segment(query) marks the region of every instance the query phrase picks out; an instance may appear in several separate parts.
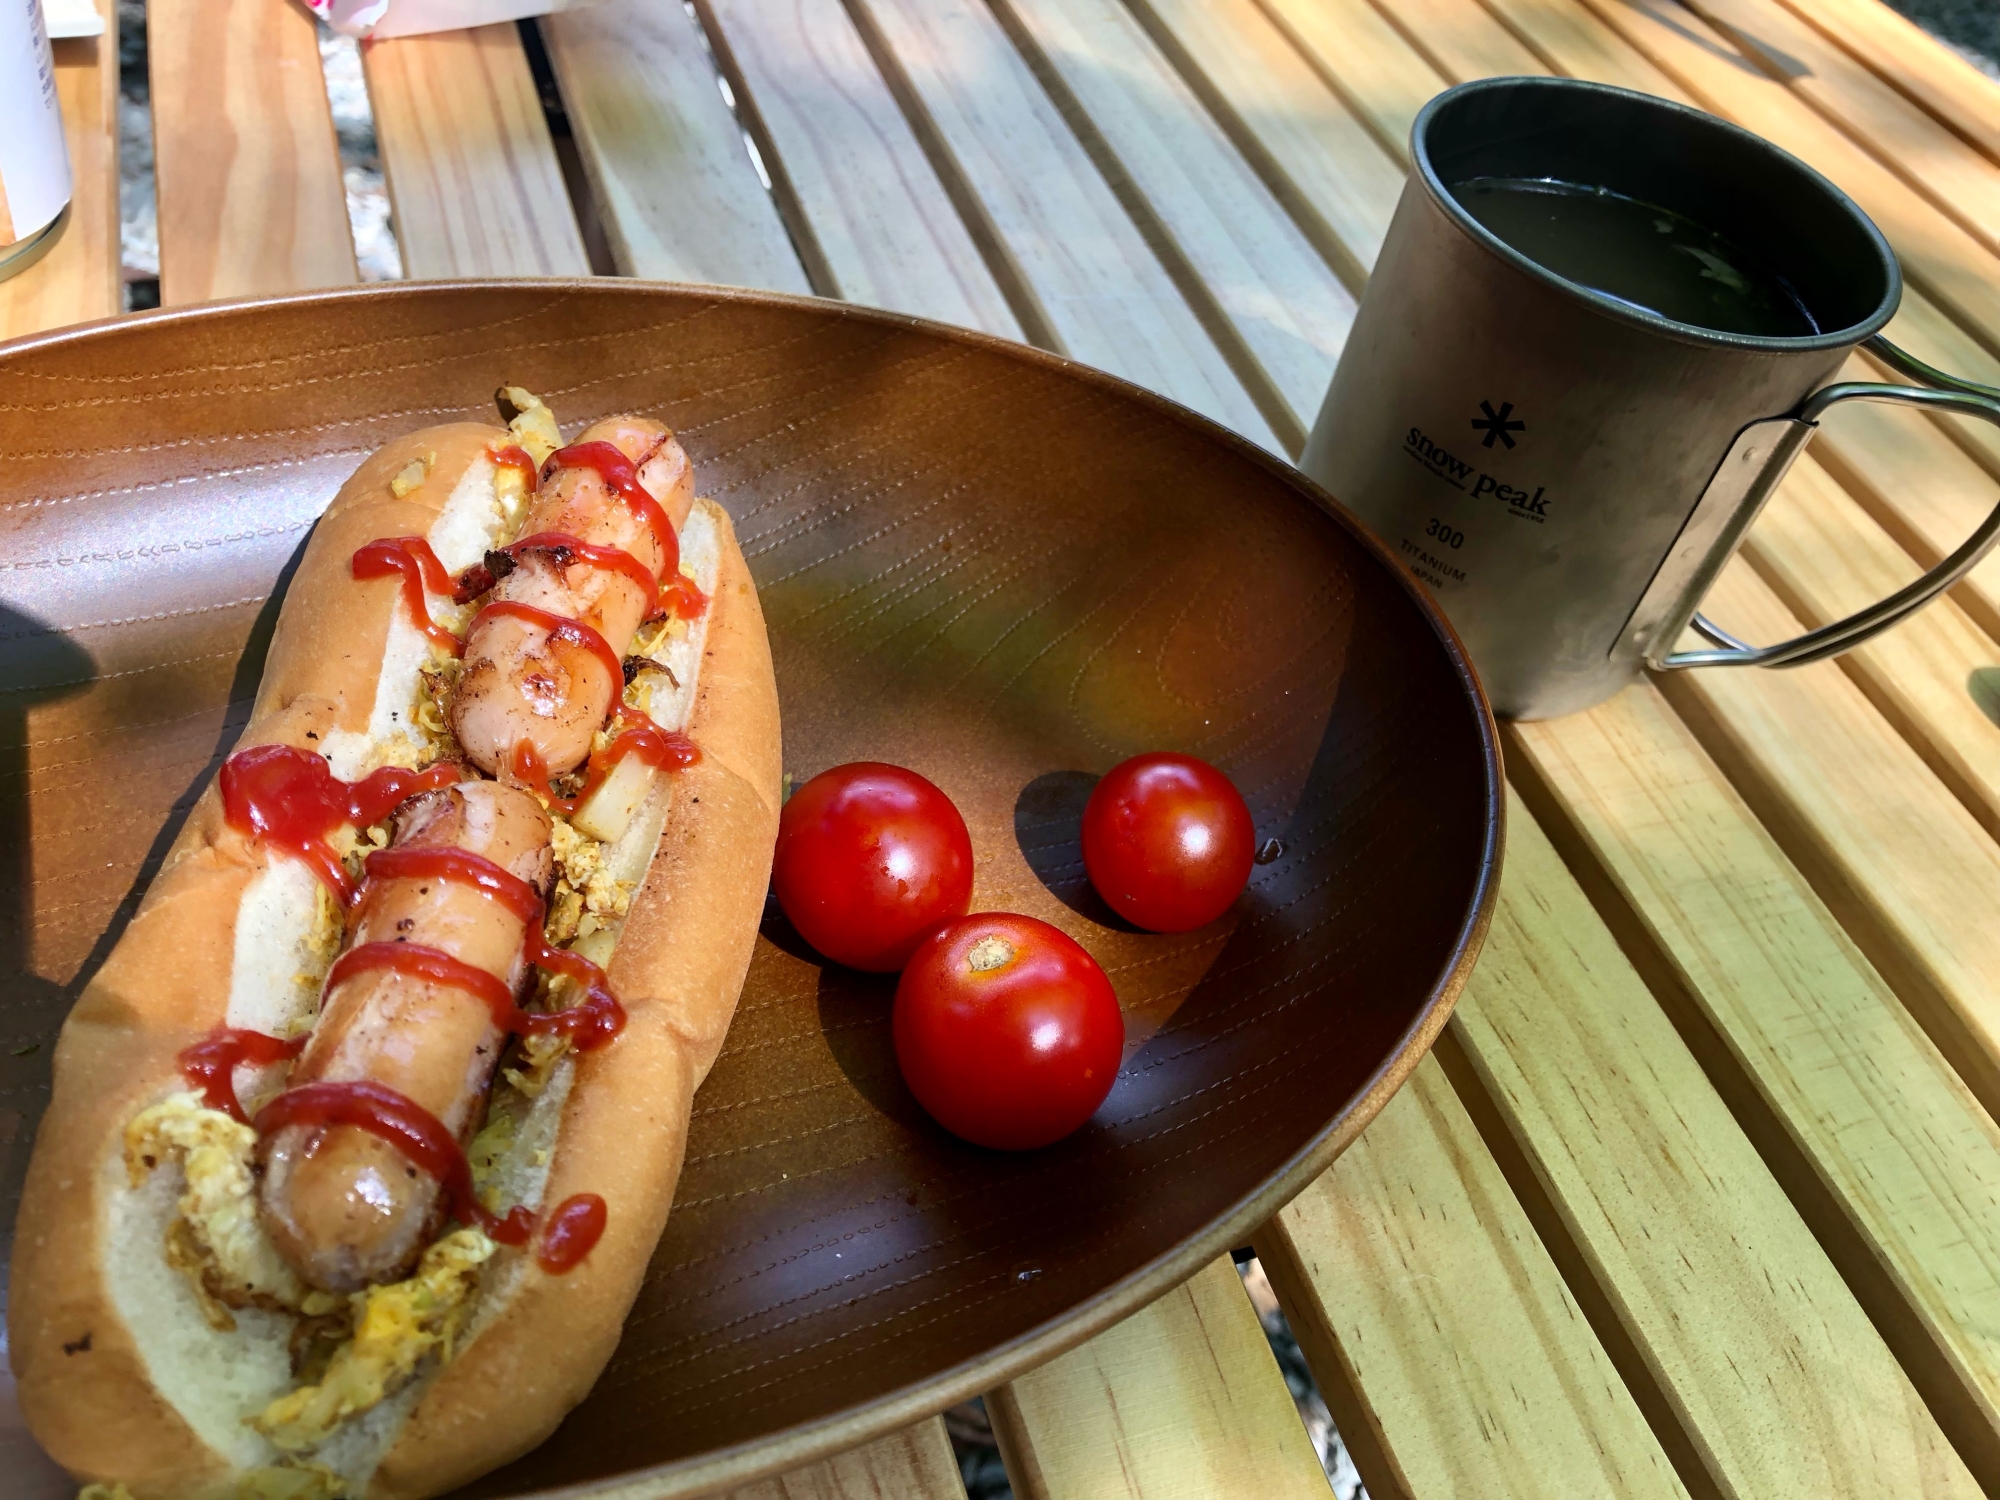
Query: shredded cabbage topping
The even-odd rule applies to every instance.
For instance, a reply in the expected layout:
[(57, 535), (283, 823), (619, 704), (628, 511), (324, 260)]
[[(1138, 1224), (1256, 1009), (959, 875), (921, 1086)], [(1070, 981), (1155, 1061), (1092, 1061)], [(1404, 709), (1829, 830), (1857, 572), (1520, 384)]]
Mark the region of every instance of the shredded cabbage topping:
[(494, 1242), (477, 1229), (458, 1229), (430, 1246), (413, 1277), (401, 1282), (370, 1287), (352, 1296), (353, 1335), (336, 1350), (322, 1378), (274, 1400), (250, 1423), (282, 1450), (298, 1453), (324, 1441), (347, 1419), (370, 1409), (412, 1379), (425, 1359), (435, 1353), (442, 1363), (453, 1358), (456, 1340), (469, 1316), (481, 1266), (495, 1251)]

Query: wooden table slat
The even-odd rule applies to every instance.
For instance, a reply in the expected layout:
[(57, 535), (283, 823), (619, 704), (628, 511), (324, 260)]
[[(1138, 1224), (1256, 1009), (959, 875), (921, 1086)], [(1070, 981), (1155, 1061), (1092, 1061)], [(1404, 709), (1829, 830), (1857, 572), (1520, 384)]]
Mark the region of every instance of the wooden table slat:
[(724, 101), (698, 25), (679, 4), (631, 0), (609, 0), (557, 13), (540, 23), (618, 272), (632, 276), (741, 285), (798, 293), (812, 290), (772, 198), (753, 168), (740, 127)]
[(1157, 219), (1153, 241), (1159, 251), (1163, 236), (1207, 295), (1210, 333), (1223, 323), (1241, 351), (1234, 363), (1240, 377), (1264, 395), (1259, 405), (1290, 451), (1298, 452), (1319, 406), (1356, 311), (1355, 299), (1253, 172), (1128, 11), (1115, 0), (992, 0), (994, 8), (1078, 132), (1095, 135), (1099, 165), (1143, 199)]
[(589, 275), (589, 262), (517, 27), (510, 23), (383, 41), (364, 49), (364, 67), (405, 276), (415, 279), (461, 276)]
[(1671, 77), (1596, 16), (1572, 0), (1484, 0), (1503, 21), (1533, 49), (1551, 72), (1627, 88), (1688, 105), (1696, 102)]
[[(1988, 710), (1994, 693), (1974, 691), (1984, 672), (2000, 678), (2000, 647), (1950, 599), (1943, 599), (1840, 658), (1840, 666), (1989, 833), (2000, 838), (2000, 728)], [(1807, 456), (1796, 465), (1755, 525), (1742, 554), (1798, 619), (1815, 628), (1832, 622), (1908, 586), (1921, 568), (1820, 465)]]
[(1685, 1479), (1699, 1492), (1777, 1500), (1784, 1497), (1973, 1495), (1982, 1493), (1823, 1250), (1520, 800), (1510, 795), (1509, 847), (1498, 912), (1480, 960), (1437, 1052), (1592, 1323)]
[(1858, 141), (1904, 182), (1992, 249), (2000, 248), (2000, 165), (1878, 76), (1777, 0), (1682, 0), (1693, 11), (1807, 103)]
[(1713, 1080), (1870, 1311), (1959, 1448), (1989, 1484), (2000, 1471), (2000, 1330), (1991, 1318), (2000, 1284), (2000, 1131), (1654, 688), (1641, 686), (1584, 715), (1509, 730), (1508, 765), (1573, 871), (1583, 873), (1599, 912), (1612, 914), (1621, 944), (1663, 998)]
[(1545, 71), (1541, 59), (1497, 17), (1472, 0), (1372, 0), (1379, 12), (1442, 77), (1455, 78), (1533, 74)]
[(0, 283), (0, 340), (117, 314), (122, 306), (117, 149), (118, 53), (116, 5), (107, 0), (97, 0), (107, 31), (98, 38), (58, 40), (52, 43), (59, 101), (71, 160), (74, 187), (69, 219), (56, 243), (33, 265)]
[(1278, 452), (1282, 447), (1255, 404), (989, 10), (975, 0), (852, 0), (870, 46), (902, 76), (924, 117), (914, 122), (934, 157), (942, 155), (984, 207), (986, 218), (1033, 304), (1033, 317), (1017, 305), (1031, 331), (1063, 352), (1170, 395)]
[[(1856, 401), (1845, 405), (1827, 419), (1809, 452), (1863, 508), (1922, 566), (1929, 567), (1950, 553), (2000, 504), (2000, 482), (1981, 464), (1978, 449), (1955, 442), (1937, 423), (1912, 410)], [(2000, 556), (1990, 555), (1953, 589), (1952, 598), (1988, 635), (2000, 640)], [(1880, 382), (1886, 375), (1870, 361), (1857, 357), (1843, 369), (1841, 378)]]
[(1541, 1500), (1548, 1496), (1617, 1495), (1623, 1500), (1653, 1500), (1687, 1493), (1434, 1058), (1428, 1058), (1331, 1169), (1258, 1233), (1256, 1247), (1373, 1500)]
[(1379, 248), (1404, 180), (1403, 168), (1343, 99), (1309, 65), (1254, 0), (1126, 0), (1130, 10), (1200, 98), (1221, 127), (1347, 287), (1358, 296)]
[(1959, 55), (1878, 0), (1783, 0), (1788, 7), (1829, 36), (1899, 90), (1920, 103), (2000, 163), (2000, 86)]
[[(2000, 906), (2000, 848), (1834, 662), (1773, 673), (1674, 673), (1660, 680), (1670, 700), (1871, 960), (1879, 968), (1988, 1110), (2000, 1114), (2000, 932), (1991, 919)], [(1711, 598), (1713, 616), (1763, 638), (1799, 629), (1801, 623), (1741, 559), (1726, 568)]]
[(313, 16), (301, 6), (258, 0), (151, 0), (146, 9), (163, 306), (342, 285), (358, 280), (342, 175)]
[(1264, 9), (1309, 64), (1369, 128), (1383, 150), (1398, 163), (1406, 163), (1410, 127), (1419, 108), (1451, 81), (1418, 51), (1365, 0), (1259, 0)]
[(740, 101), (754, 109), (783, 206), (804, 228), (823, 267), (813, 273), (822, 293), (1021, 339), (1022, 328), (997, 280), (839, 0), (697, 0), (709, 34)]
[(1017, 1500), (1326, 1500), (1330, 1488), (1238, 1274), (1226, 1255), (1150, 1306), (988, 1396), (987, 1406)]
[[(966, 1494), (943, 1419), (934, 1416), (835, 1457), (727, 1492), (720, 1500), (963, 1500)], [(618, 1500), (638, 1500), (638, 1495), (620, 1496)]]

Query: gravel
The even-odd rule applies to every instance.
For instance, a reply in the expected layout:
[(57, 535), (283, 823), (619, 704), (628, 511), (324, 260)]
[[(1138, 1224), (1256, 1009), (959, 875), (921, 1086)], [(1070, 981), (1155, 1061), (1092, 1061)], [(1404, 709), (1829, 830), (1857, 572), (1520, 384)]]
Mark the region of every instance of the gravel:
[[(120, 85), (119, 134), (121, 256), (128, 309), (158, 306), (159, 252), (144, 0), (119, 0)], [(362, 281), (400, 279), (402, 270), (357, 44), (320, 25), (320, 53), (339, 146), (347, 208)], [(259, 0), (277, 5), (287, 0)]]

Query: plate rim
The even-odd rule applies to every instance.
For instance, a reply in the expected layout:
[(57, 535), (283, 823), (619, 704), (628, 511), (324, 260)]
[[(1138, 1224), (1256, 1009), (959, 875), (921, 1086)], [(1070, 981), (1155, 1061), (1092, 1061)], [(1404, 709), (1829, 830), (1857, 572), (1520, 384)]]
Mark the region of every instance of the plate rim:
[(1190, 1235), (1070, 1310), (953, 1366), (868, 1402), (786, 1427), (760, 1438), (612, 1476), (518, 1492), (514, 1500), (686, 1500), (755, 1481), (860, 1446), (999, 1386), (1081, 1343), (1178, 1287), (1210, 1261), (1242, 1242), (1321, 1175), (1375, 1117), (1428, 1053), (1455, 1006), (1490, 927), (1497, 899), (1507, 815), (1504, 774), (1497, 725), (1481, 681), (1455, 629), (1408, 568), (1336, 497), (1277, 455), (1177, 400), (1070, 357), (980, 330), (828, 298), (709, 283), (613, 277), (454, 278), (377, 283), (239, 298), (119, 315), (0, 341), (0, 374), (13, 359), (55, 346), (89, 343), (152, 326), (204, 323), (263, 309), (306, 309), (353, 300), (383, 300), (504, 291), (612, 296), (668, 293), (875, 323), (981, 349), (1081, 381), (1140, 404), (1249, 460), (1348, 533), (1395, 580), (1433, 631), (1470, 702), (1482, 760), (1486, 810), (1475, 888), (1447, 958), (1418, 1013), (1361, 1091), (1317, 1133), (1206, 1230)]

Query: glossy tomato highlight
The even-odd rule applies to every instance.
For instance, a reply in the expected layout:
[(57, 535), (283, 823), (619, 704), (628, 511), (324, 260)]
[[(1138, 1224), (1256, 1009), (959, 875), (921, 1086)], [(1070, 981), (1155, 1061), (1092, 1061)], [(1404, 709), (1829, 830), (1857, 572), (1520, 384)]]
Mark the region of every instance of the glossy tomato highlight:
[(965, 823), (950, 799), (930, 781), (906, 768), (859, 761), (824, 771), (798, 788), (782, 809), (773, 868), (773, 887), (785, 914), (803, 938), (829, 960), (858, 969), (885, 973), (898, 970), (917, 944), (940, 923), (967, 912), (973, 881), (972, 849)]
[(1206, 925), (1222, 915), (1246, 886), (1254, 859), (1255, 830), (1246, 804), (1228, 777), (1210, 764), (1184, 754), (1161, 752), (1136, 756), (1118, 765), (1098, 783), (1086, 805), (1082, 823), (1082, 851), (1092, 885), (1113, 909), (1137, 926), (1158, 932), (1184, 932)]
[(1106, 1098), (1117, 1075), (1125, 1036), (1122, 1015), (1108, 977), (1090, 954), (1061, 930), (1030, 916), (990, 913), (962, 917), (936, 930), (912, 953), (897, 988), (893, 1018), (894, 1045), (903, 1076), (920, 1103), (947, 1130), (975, 1144), (1008, 1151), (1032, 1149), (1052, 1143), (1080, 1127)]

